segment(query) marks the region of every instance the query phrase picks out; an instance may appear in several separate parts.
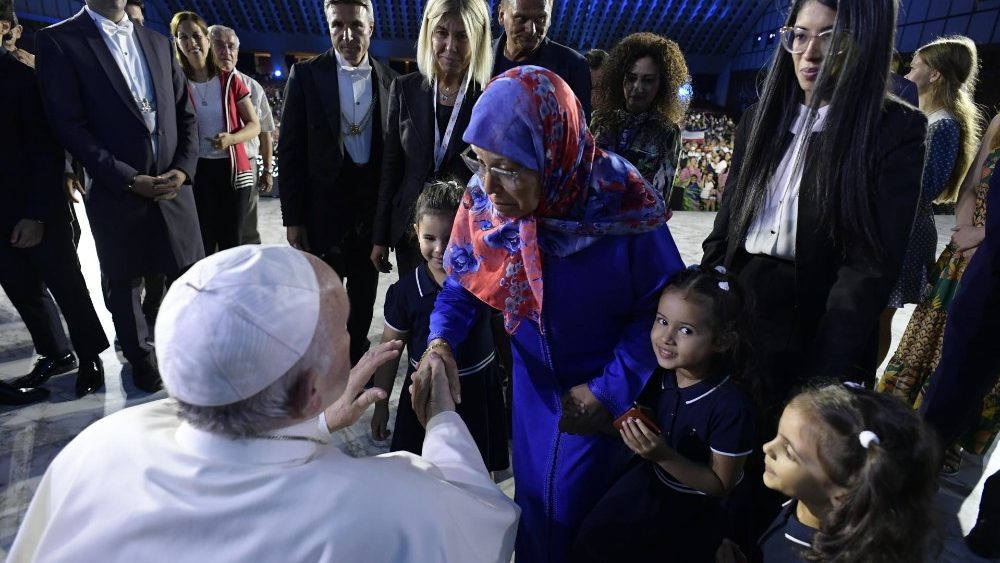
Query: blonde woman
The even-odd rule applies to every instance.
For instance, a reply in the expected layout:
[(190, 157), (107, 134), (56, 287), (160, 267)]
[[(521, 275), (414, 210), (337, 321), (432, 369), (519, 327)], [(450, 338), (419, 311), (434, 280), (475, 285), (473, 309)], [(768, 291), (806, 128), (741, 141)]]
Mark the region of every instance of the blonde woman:
[(454, 179), (465, 185), (472, 175), (460, 156), (469, 146), (461, 139), (470, 119), (472, 110), (490, 76), (493, 58), (489, 8), (485, 0), (429, 0), (425, 8), (417, 45), (417, 60), (419, 71), (397, 78), (392, 85), (389, 106), (389, 123), (386, 135), (381, 181), (374, 229), (372, 263), (382, 272), (389, 272), (388, 251), (394, 248), (399, 275), (405, 275), (421, 262), (421, 255), (411, 234), (414, 203), (427, 183), (436, 179)]
[(918, 50), (911, 61), (911, 72), (905, 77), (916, 85), (921, 109), (928, 118), (927, 147), (923, 169), (921, 196), (900, 278), (895, 286), (881, 320), (879, 364), (889, 350), (891, 320), (896, 310), (907, 304), (920, 302), (930, 280), (937, 240), (932, 206), (934, 202), (953, 202), (976, 150), (975, 144), (979, 133), (980, 115), (972, 100), (978, 67), (977, 49), (971, 39), (961, 36), (951, 36), (937, 39)]

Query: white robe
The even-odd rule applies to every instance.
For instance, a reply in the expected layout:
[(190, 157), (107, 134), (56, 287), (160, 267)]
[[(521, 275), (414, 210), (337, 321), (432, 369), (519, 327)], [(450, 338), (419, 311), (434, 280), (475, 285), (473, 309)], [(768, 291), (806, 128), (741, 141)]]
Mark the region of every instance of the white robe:
[[(510, 561), (519, 512), (515, 504), (492, 483), (473, 438), (456, 412), (438, 413), (427, 426), (423, 457), (402, 453), (355, 459), (333, 447), (306, 441), (248, 440), (236, 441), (196, 429), (178, 419), (176, 404), (169, 398), (124, 410), (93, 423), (60, 452), (44, 475), (9, 554), (9, 562), (213, 562), (478, 562)], [(330, 437), (315, 420), (284, 429), (280, 434)]]

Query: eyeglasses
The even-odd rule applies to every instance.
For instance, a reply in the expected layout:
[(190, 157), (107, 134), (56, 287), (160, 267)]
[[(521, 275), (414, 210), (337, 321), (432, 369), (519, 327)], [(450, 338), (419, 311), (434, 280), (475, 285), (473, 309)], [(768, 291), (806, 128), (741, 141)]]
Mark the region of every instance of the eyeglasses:
[(792, 54), (802, 54), (809, 48), (813, 40), (817, 40), (820, 50), (825, 53), (829, 51), (831, 43), (836, 40), (836, 45), (834, 50), (838, 55), (846, 50), (846, 43), (843, 39), (848, 36), (843, 30), (835, 36), (833, 28), (817, 34), (813, 34), (802, 28), (791, 26), (786, 26), (779, 29), (780, 42), (785, 50)]
[(505, 191), (512, 192), (518, 191), (519, 187), (518, 179), (519, 179), (521, 172), (501, 169), (496, 167), (488, 166), (480, 160), (471, 147), (460, 155), (468, 168), (478, 176), (481, 182), (485, 185), (487, 172), (498, 182)]

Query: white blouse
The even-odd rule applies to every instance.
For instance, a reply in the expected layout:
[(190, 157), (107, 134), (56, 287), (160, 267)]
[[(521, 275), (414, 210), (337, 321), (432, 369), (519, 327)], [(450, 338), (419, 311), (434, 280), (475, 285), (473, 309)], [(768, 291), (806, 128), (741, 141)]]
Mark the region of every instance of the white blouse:
[[(808, 137), (800, 134), (806, 120), (808, 107), (800, 104), (799, 113), (790, 128), (795, 138), (787, 150), (774, 173), (768, 186), (764, 205), (749, 230), (744, 243), (746, 251), (751, 254), (761, 254), (788, 260), (795, 260), (796, 230), (797, 226), (799, 193), (806, 156), (802, 151), (804, 142)], [(818, 108), (818, 114), (810, 131), (817, 132), (823, 129), (829, 105)]]

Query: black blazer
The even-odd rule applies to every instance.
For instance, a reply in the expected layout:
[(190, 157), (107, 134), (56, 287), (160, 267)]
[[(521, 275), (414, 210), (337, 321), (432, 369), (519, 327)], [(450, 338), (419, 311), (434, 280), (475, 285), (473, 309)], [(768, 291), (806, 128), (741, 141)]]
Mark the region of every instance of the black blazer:
[[(816, 159), (809, 159), (804, 170), (799, 199), (795, 262), (796, 290), (788, 306), (796, 308), (795, 333), (805, 347), (804, 356), (810, 364), (802, 367), (804, 376), (838, 377), (859, 381), (871, 380), (874, 374), (873, 357), (869, 354), (880, 315), (899, 276), (919, 198), (927, 121), (920, 111), (899, 101), (887, 99), (877, 137), (871, 145), (880, 164), (876, 177), (869, 179), (875, 196), (875, 222), (885, 252), (883, 260), (848, 247), (845, 259), (830, 242), (826, 233), (819, 229), (820, 210), (816, 190), (810, 189), (816, 182)], [(730, 221), (731, 207), (755, 107), (744, 115), (737, 129), (731, 170), (712, 232), (704, 242), (702, 264), (712, 266), (722, 264), (732, 271), (737, 252), (742, 250), (747, 232), (733, 232)], [(785, 136), (784, 148), (790, 146), (793, 136), (789, 131)]]
[[(395, 246), (406, 234), (412, 223), (413, 207), (426, 181), (434, 176), (435, 130), (438, 126), (435, 120), (433, 90), (418, 71), (396, 79), (392, 84), (377, 211), (375, 219), (374, 244), (384, 246)], [(458, 115), (453, 134), (437, 177), (441, 179), (453, 178), (464, 186), (473, 175), (460, 156), (468, 146), (461, 138), (470, 121), (472, 110), (482, 91), (473, 81), (470, 85)]]
[(174, 58), (170, 41), (166, 37), (137, 25), (134, 32), (143, 51), (154, 87), (156, 97), (158, 158), (154, 160), (151, 137), (122, 74), (91, 17), (83, 9), (74, 16), (37, 33), (37, 74), (47, 115), (59, 142), (85, 167), (93, 182), (85, 201), (103, 272), (112, 278), (132, 278), (151, 272), (175, 273), (204, 256), (192, 188), (186, 184), (173, 200), (156, 202), (128, 192), (128, 183), (135, 174), (156, 175), (178, 168), (193, 180), (198, 151), (197, 122), (190, 103), (184, 77)]
[(0, 168), (5, 172), (0, 187), (0, 244), (6, 244), (16, 223), (23, 219), (31, 219), (50, 223), (70, 223), (69, 203), (62, 192), (61, 183), (63, 165), (63, 152), (52, 135), (47, 123), (39, 118), (42, 114), (42, 103), (35, 72), (19, 61), (5, 49), (0, 48), (0, 122), (4, 131), (0, 138)]
[[(338, 63), (334, 50), (330, 49), (325, 53), (292, 66), (286, 85), (278, 153), (281, 174), (280, 197), (284, 226), (305, 226), (311, 251), (321, 252), (338, 245), (357, 224), (359, 214), (374, 210), (357, 210), (350, 200), (351, 192), (357, 188), (338, 181), (344, 160), (344, 150), (339, 99)], [(380, 155), (376, 148), (384, 142), (384, 133), (387, 129), (389, 93), (392, 81), (399, 74), (377, 61), (368, 53), (376, 88), (372, 93), (377, 96), (381, 139), (373, 138), (371, 164), (380, 166)], [(378, 188), (377, 183), (369, 188), (374, 193)]]
[(503, 34), (495, 40), (493, 45), (494, 55), (493, 77), (513, 67), (525, 65), (533, 65), (542, 67), (552, 71), (566, 81), (582, 104), (588, 123), (591, 115), (591, 101), (592, 89), (590, 68), (586, 58), (573, 49), (545, 38), (536, 51), (526, 60), (518, 62), (507, 61), (503, 54), (507, 35)]

